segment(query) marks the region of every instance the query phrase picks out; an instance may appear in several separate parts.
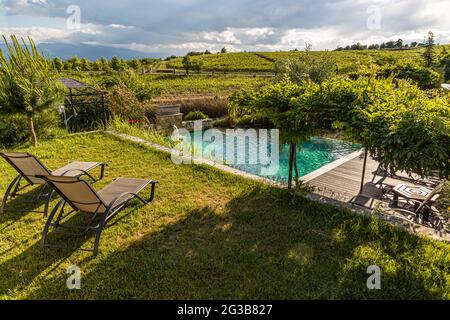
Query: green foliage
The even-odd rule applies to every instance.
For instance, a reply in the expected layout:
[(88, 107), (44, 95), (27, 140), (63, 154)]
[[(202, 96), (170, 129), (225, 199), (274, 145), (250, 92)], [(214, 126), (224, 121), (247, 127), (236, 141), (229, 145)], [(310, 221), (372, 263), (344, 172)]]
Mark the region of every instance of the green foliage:
[[(293, 205), (290, 192), (227, 173), (208, 166), (196, 165), (175, 166), (169, 155), (146, 146), (105, 134), (97, 133), (44, 141), (38, 148), (20, 149), (43, 159), (49, 168), (59, 168), (71, 160), (108, 162), (107, 175), (94, 186), (99, 191), (116, 177), (152, 178), (158, 181), (154, 204), (149, 206), (130, 203), (121, 216), (114, 219), (102, 235), (100, 255), (92, 259), (92, 253), (79, 250), (42, 249), (39, 244), (43, 223), (41, 218), (32, 214), (22, 215), (8, 211), (0, 216), (0, 248), (0, 299), (205, 299), (379, 299), (450, 299), (450, 245), (411, 234), (376, 219), (372, 219), (297, 196)], [(75, 264), (83, 267), (82, 290), (66, 290), (67, 269)], [(367, 290), (367, 266), (375, 264), (382, 268), (382, 290)], [(0, 189), (4, 190), (17, 173), (4, 161), (0, 161)], [(95, 235), (88, 233), (81, 243), (86, 246), (91, 244)], [(129, 126), (125, 123), (131, 135), (138, 136), (138, 126)], [(16, 209), (29, 209), (31, 205), (15, 203)], [(143, 138), (153, 141), (150, 134), (142, 133)], [(50, 240), (65, 241), (58, 234)], [(51, 204), (52, 208), (60, 200), (56, 198)], [(40, 204), (32, 209), (39, 210)]]
[[(241, 72), (264, 71), (268, 72), (273, 70), (273, 62), (267, 60), (253, 53), (223, 53), (219, 54), (211, 54), (191, 57), (192, 62), (193, 61), (202, 63), (202, 70), (213, 71), (228, 71)], [(175, 68), (183, 68), (182, 58), (175, 58), (170, 60), (169, 66)]]
[(142, 123), (137, 123), (138, 125), (130, 123), (129, 119), (117, 116), (109, 120), (108, 129), (124, 134), (140, 138), (153, 143), (170, 148), (174, 148), (175, 144), (170, 138), (153, 128), (147, 125), (142, 125)]
[(360, 78), (355, 80), (336, 78), (317, 84), (309, 82), (298, 85), (288, 82), (284, 82), (268, 86), (256, 92), (243, 92), (229, 97), (232, 103), (241, 105), (247, 113), (254, 115), (263, 115), (269, 117), (275, 127), (280, 129), (280, 136), (285, 142), (296, 143), (306, 139), (320, 129), (343, 128), (352, 139), (362, 143), (374, 158), (393, 171), (404, 171), (428, 177), (437, 171), (444, 177), (448, 177), (450, 173), (450, 113), (449, 100), (444, 96), (431, 99), (416, 86), (406, 81), (399, 81), (396, 88), (390, 79)]
[(200, 111), (207, 115), (210, 118), (219, 118), (224, 117), (228, 115), (227, 106), (228, 101), (226, 97), (212, 96), (205, 96), (201, 97), (190, 97), (178, 99), (176, 98), (159, 99), (161, 100), (156, 99), (155, 103), (170, 104), (176, 104), (180, 105), (180, 109), (181, 113), (186, 114), (192, 111)]
[(450, 181), (445, 181), (444, 184), (443, 188), (441, 192), (441, 195), (436, 202), (435, 206), (444, 217), (449, 218), (450, 218)]
[(64, 68), (64, 64), (60, 58), (57, 57), (53, 59), (51, 63), (52, 63), (54, 69), (58, 71), (59, 72), (61, 72)]
[(52, 66), (45, 56), (39, 53), (33, 41), (29, 37), (29, 47), (22, 38), (21, 44), (15, 36), (11, 36), (12, 43), (9, 43), (5, 37), (3, 38), (7, 47), (9, 58), (5, 58), (3, 52), (0, 52), (0, 113), (18, 113), (27, 115), (27, 119), (31, 140), (33, 145), (37, 144), (36, 134), (34, 129), (33, 116), (37, 113), (55, 106), (62, 101), (62, 92), (56, 83), (52, 78)]
[(200, 71), (202, 66), (202, 62), (198, 60), (193, 60), (191, 57), (191, 55), (186, 55), (183, 59), (182, 61), (183, 67), (186, 71), (186, 72), (188, 75), (190, 71)]
[(434, 36), (433, 32), (429, 31), (427, 37), (425, 45), (425, 50), (423, 54), (424, 63), (426, 67), (430, 67), (433, 65), (434, 61), (434, 54), (433, 50), (435, 45), (434, 40)]
[(142, 121), (150, 120), (154, 120), (154, 111), (150, 103), (143, 102), (138, 99), (133, 91), (124, 84), (122, 83), (116, 85), (111, 88), (106, 100), (106, 104), (110, 114), (114, 116), (118, 116), (123, 119), (130, 119)]
[(115, 56), (113, 56), (111, 60), (110, 67), (111, 65), (112, 70), (117, 71), (122, 71), (127, 69), (127, 65), (125, 61), (122, 59)]
[(337, 69), (337, 65), (330, 55), (325, 55), (317, 56), (311, 55), (308, 51), (298, 58), (290, 58), (278, 60), (275, 63), (275, 72), (279, 81), (286, 80), (296, 83), (300, 83), (306, 81), (311, 81), (316, 83), (320, 83), (336, 75)]
[[(202, 69), (206, 71), (227, 72), (239, 72), (272, 73), (274, 69), (276, 60), (283, 59), (297, 59), (304, 56), (305, 52), (292, 50), (284, 52), (235, 52), (223, 54), (217, 54), (193, 56), (192, 60), (203, 62)], [(382, 65), (393, 63), (397, 61), (406, 61), (415, 62), (422, 61), (422, 56), (425, 49), (420, 47), (406, 50), (363, 50), (335, 51), (311, 51), (307, 53), (314, 57), (320, 57), (325, 56), (336, 61), (338, 74), (345, 74), (356, 71), (362, 66), (369, 67), (372, 63), (376, 62)], [(172, 68), (183, 69), (182, 58), (175, 57), (169, 60), (168, 66)], [(442, 48), (445, 46), (438, 46)]]
[(246, 112), (255, 117), (264, 117), (270, 119), (274, 126), (280, 130), (280, 136), (283, 142), (288, 143), (297, 143), (305, 140), (310, 137), (313, 132), (314, 128), (309, 121), (308, 114), (301, 115), (297, 109), (298, 104), (294, 104), (296, 98), (300, 97), (310, 85), (306, 83), (302, 86), (286, 81), (267, 86), (257, 91), (251, 92), (246, 91), (232, 95), (230, 98), (232, 105), (240, 105)]
[(130, 60), (127, 63), (129, 67), (135, 70), (137, 70), (141, 67), (141, 63), (138, 59), (134, 58)]
[(119, 85), (124, 86), (131, 90), (139, 101), (143, 102), (149, 100), (151, 97), (151, 93), (147, 90), (145, 82), (143, 78), (137, 75), (133, 70), (127, 70), (120, 73), (114, 73), (102, 78), (98, 77), (94, 78), (101, 81), (97, 84), (109, 92), (112, 88)]
[[(29, 135), (26, 118), (25, 114), (12, 113), (14, 114), (4, 114), (0, 116), (0, 148), (8, 148), (22, 144), (27, 142)], [(61, 120), (59, 115), (56, 110), (51, 109), (35, 114), (34, 121), (36, 128), (36, 134), (39, 139), (49, 139), (66, 134), (66, 131), (61, 128)]]
[(235, 124), (231, 118), (231, 117), (228, 116), (222, 119), (216, 120), (213, 125), (218, 128), (230, 128), (234, 126)]
[(417, 64), (409, 62), (400, 62), (393, 65), (389, 65), (382, 67), (378, 73), (379, 76), (388, 77), (393, 76), (397, 78), (404, 79), (409, 79), (417, 83), (421, 88), (425, 89), (434, 88), (438, 86), (440, 82), (440, 74), (437, 72), (429, 68), (421, 66)]
[(450, 81), (450, 54), (446, 54), (448, 55), (444, 55), (441, 60), (441, 66), (443, 67), (444, 79), (446, 81)]
[(208, 118), (208, 116), (202, 112), (200, 111), (191, 111), (186, 115), (184, 116), (184, 120), (186, 121), (203, 120)]

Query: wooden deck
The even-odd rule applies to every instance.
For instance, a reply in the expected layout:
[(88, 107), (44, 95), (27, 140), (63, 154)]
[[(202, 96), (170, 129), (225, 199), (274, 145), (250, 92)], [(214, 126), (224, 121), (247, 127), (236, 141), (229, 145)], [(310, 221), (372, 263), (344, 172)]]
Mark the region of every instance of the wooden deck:
[(364, 182), (364, 187), (362, 193), (360, 194), (361, 183), (364, 159), (362, 153), (348, 161), (308, 181), (307, 184), (315, 187), (315, 193), (341, 201), (350, 202), (355, 199), (358, 195), (372, 198), (380, 201), (382, 197), (382, 191), (376, 183), (382, 181), (384, 185), (393, 186), (400, 184), (405, 184), (412, 185), (412, 183), (407, 181), (390, 178), (386, 178), (375, 174), (378, 167), (378, 163), (372, 159), (368, 158)]
[(378, 167), (378, 163), (372, 159), (368, 158), (364, 182), (363, 190), (360, 194), (361, 181), (364, 161), (363, 154), (355, 155), (354, 157), (339, 165), (316, 175), (312, 179), (308, 179), (306, 184), (313, 186), (315, 189), (314, 193), (333, 200), (349, 204), (351, 203), (369, 209), (376, 209), (383, 213), (384, 218), (387, 222), (398, 226), (417, 234), (421, 234), (436, 239), (443, 241), (450, 242), (450, 234), (439, 235), (431, 228), (424, 226), (411, 223), (405, 216), (390, 208), (390, 199), (383, 195), (380, 181), (385, 188), (394, 187), (400, 184), (411, 185), (415, 185), (409, 180), (408, 182), (406, 174), (400, 174), (400, 178), (396, 179), (375, 174)]

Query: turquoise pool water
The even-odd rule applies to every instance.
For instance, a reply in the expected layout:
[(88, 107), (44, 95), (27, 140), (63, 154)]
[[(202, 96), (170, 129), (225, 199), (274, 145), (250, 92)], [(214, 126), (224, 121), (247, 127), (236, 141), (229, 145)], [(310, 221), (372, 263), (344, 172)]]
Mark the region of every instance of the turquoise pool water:
[[(273, 174), (267, 175), (261, 174), (262, 167), (268, 167), (259, 163), (259, 157), (257, 156), (260, 151), (260, 142), (248, 139), (245, 140), (245, 149), (242, 151), (243, 143), (239, 151), (239, 144), (236, 144), (232, 153), (234, 157), (234, 161), (230, 162), (226, 155), (227, 151), (226, 142), (227, 135), (222, 132), (223, 140), (223, 158), (226, 165), (249, 173), (268, 178), (272, 180), (286, 182), (288, 174), (289, 145), (285, 144), (277, 145), (269, 143), (265, 145), (266, 151), (269, 158), (272, 154), (272, 151), (278, 148), (279, 152), (278, 162), (277, 166), (278, 170)], [(304, 143), (297, 150), (297, 164), (300, 176), (304, 176), (334, 161), (344, 157), (356, 151), (361, 149), (361, 145), (340, 140), (321, 137), (314, 137)], [(207, 157), (204, 150), (209, 146), (211, 150), (211, 145), (214, 140), (209, 138), (210, 142), (202, 141), (202, 145), (204, 158), (213, 158), (216, 151), (209, 152)], [(245, 154), (245, 161), (238, 161), (237, 153)], [(250, 160), (250, 152), (253, 156), (258, 158), (257, 164)], [(195, 135), (191, 134), (192, 142)]]

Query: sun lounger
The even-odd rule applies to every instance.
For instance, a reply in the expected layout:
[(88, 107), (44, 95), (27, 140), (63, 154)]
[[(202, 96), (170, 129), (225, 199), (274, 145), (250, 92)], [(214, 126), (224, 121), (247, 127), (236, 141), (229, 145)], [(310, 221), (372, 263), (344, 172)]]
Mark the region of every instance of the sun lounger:
[[(81, 249), (88, 251), (93, 251), (94, 255), (98, 255), (98, 248), (101, 234), (106, 224), (110, 219), (127, 206), (128, 203), (134, 199), (138, 199), (145, 204), (149, 204), (153, 201), (155, 192), (156, 181), (145, 179), (118, 178), (98, 192), (87, 182), (77, 177), (38, 176), (45, 181), (63, 198), (52, 211), (48, 218), (43, 232), (42, 241), (42, 246), (70, 248), (68, 246), (56, 245), (49, 245), (46, 241), (50, 228), (54, 228), (55, 232), (73, 236), (83, 236), (92, 230), (96, 233), (93, 249)], [(78, 212), (82, 212), (89, 215), (88, 223), (84, 225), (68, 225), (61, 223), (68, 217)], [(138, 194), (150, 185), (150, 194), (146, 200)], [(79, 232), (65, 232), (61, 229), (74, 229)], [(67, 211), (65, 210), (67, 206), (70, 207)]]
[[(105, 164), (100, 162), (73, 162), (54, 171), (50, 171), (41, 161), (32, 154), (20, 152), (0, 152), (0, 156), (2, 157), (20, 174), (12, 180), (4, 195), (0, 209), (0, 213), (4, 212), (8, 201), (14, 199), (19, 202), (31, 203), (35, 203), (41, 199), (45, 199), (45, 206), (44, 211), (22, 210), (11, 210), (9, 211), (30, 212), (40, 212), (47, 216), (50, 202), (54, 192), (43, 179), (36, 177), (39, 175), (67, 176), (72, 177), (88, 176), (93, 182), (103, 179)], [(42, 187), (38, 193), (33, 195), (22, 193), (25, 189), (36, 185), (41, 185)], [(101, 167), (100, 176), (96, 179), (89, 173), (97, 167)], [(31, 198), (31, 200), (25, 200), (25, 198)], [(25, 184), (21, 185), (24, 180)]]

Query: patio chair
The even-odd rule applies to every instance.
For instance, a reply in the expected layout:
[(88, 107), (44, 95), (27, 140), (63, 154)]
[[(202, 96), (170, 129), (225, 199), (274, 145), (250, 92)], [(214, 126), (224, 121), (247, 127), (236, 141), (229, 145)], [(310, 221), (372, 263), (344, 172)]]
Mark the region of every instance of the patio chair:
[[(153, 201), (155, 192), (156, 181), (145, 179), (118, 178), (98, 192), (87, 182), (77, 177), (47, 176), (38, 176), (49, 184), (62, 198), (50, 214), (45, 225), (42, 236), (42, 246), (53, 247), (79, 249), (76, 247), (72, 247), (61, 245), (51, 245), (46, 243), (47, 236), (51, 227), (54, 229), (54, 233), (59, 233), (71, 236), (84, 236), (91, 230), (95, 232), (94, 249), (80, 249), (85, 251), (91, 251), (94, 255), (98, 255), (98, 248), (101, 234), (107, 222), (128, 205), (127, 204), (135, 198), (147, 205)], [(88, 223), (83, 225), (78, 225), (62, 223), (66, 218), (78, 212), (83, 213), (88, 215)], [(145, 199), (138, 194), (151, 184), (149, 198)], [(62, 231), (66, 229), (78, 230), (78, 232), (70, 232)], [(66, 213), (65, 210), (67, 204), (70, 207)]]
[[(439, 197), (444, 184), (442, 181), (437, 187), (432, 190), (421, 186), (413, 186), (401, 184), (396, 186), (391, 190), (393, 197), (392, 205), (395, 210), (407, 214), (412, 217), (420, 223), (429, 222), (434, 227), (441, 230), (445, 227), (446, 221), (438, 214), (431, 214), (434, 212), (432, 205)], [(403, 198), (407, 204), (412, 205), (412, 209), (405, 207), (399, 207), (399, 198)]]
[[(73, 162), (54, 171), (50, 171), (41, 161), (32, 154), (20, 152), (0, 152), (0, 156), (4, 158), (18, 173), (19, 175), (12, 180), (7, 189), (4, 195), (0, 209), (0, 214), (4, 212), (8, 201), (14, 199), (19, 202), (28, 203), (35, 203), (41, 199), (45, 199), (45, 204), (44, 211), (26, 210), (12, 210), (8, 209), (8, 211), (23, 212), (34, 212), (43, 213), (45, 217), (47, 216), (50, 202), (54, 192), (43, 179), (36, 177), (40, 175), (69, 176), (74, 177), (87, 176), (94, 182), (102, 179), (104, 175), (105, 164), (100, 162)], [(42, 187), (36, 196), (32, 194), (18, 193), (24, 190), (35, 185), (41, 185)], [(89, 172), (98, 167), (101, 167), (100, 176), (95, 179)], [(23, 180), (27, 183), (20, 186)], [(26, 200), (26, 198), (31, 198), (31, 200)], [(20, 200), (16, 197), (20, 196)]]

